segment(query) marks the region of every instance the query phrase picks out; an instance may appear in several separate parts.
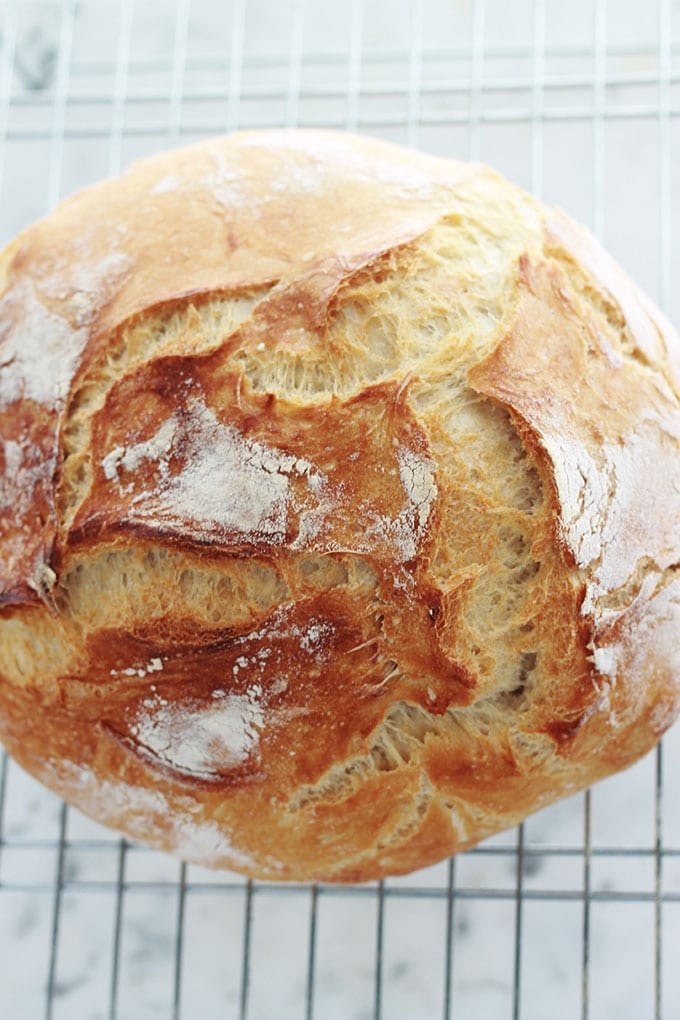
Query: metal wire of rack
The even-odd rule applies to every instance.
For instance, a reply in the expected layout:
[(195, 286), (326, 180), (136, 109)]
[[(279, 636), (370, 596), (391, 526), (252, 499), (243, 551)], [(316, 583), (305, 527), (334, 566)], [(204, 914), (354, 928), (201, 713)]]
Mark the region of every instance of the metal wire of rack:
[[(680, 732), (676, 726), (657, 751), (628, 772), (535, 816), (516, 830), (417, 875), (356, 887), (281, 885), (254, 882), (185, 865), (120, 839), (56, 800), (4, 757), (0, 772), (0, 1016), (20, 1020), (145, 1020), (149, 1018), (255, 1020), (393, 1020), (461, 1017), (518, 1020), (673, 1020), (680, 1006)], [(588, 224), (676, 322), (680, 317), (680, 297), (670, 285), (680, 252), (677, 152), (680, 111), (680, 4), (673, 0), (644, 4), (622, 0), (524, 0), (509, 5), (502, 0), (237, 0), (170, 0), (160, 3), (8, 0), (0, 10), (0, 231), (2, 242), (53, 206), (61, 196), (152, 151), (237, 127), (320, 125), (367, 132), (442, 154), (482, 159)]]

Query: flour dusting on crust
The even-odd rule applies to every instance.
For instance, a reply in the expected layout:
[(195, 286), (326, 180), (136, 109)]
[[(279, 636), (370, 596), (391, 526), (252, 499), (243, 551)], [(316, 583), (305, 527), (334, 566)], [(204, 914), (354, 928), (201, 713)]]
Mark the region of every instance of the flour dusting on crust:
[(278, 544), (285, 539), (292, 496), (290, 483), (292, 478), (305, 478), (310, 489), (318, 485), (321, 477), (309, 461), (242, 435), (234, 425), (222, 423), (201, 399), (191, 401), (188, 416), (173, 416), (164, 422), (153, 436), (142, 442), (113, 448), (100, 462), (107, 480), (118, 483), (122, 492), (131, 490), (134, 474), (147, 462), (158, 472), (155, 492), (141, 492), (135, 498), (133, 516), (139, 520), (189, 522), (198, 533), (222, 532), (256, 536)]
[[(90, 334), (87, 329), (103, 301), (130, 268), (133, 262), (129, 255), (114, 251), (99, 259), (93, 258), (90, 250), (83, 250), (81, 260), (59, 261), (35, 282), (29, 278), (19, 278), (0, 299), (0, 320), (10, 324), (0, 336), (0, 405), (24, 398), (52, 407), (65, 401)], [(60, 306), (59, 311), (53, 308), (55, 303)]]
[(89, 324), (95, 318), (102, 301), (131, 269), (133, 265), (133, 258), (127, 253), (114, 250), (100, 258), (93, 258), (89, 246), (84, 242), (78, 259), (58, 262), (50, 276), (40, 285), (47, 297), (64, 302), (65, 310), (78, 327)]
[[(158, 790), (147, 789), (121, 781), (101, 778), (88, 767), (63, 760), (50, 760), (45, 766), (47, 774), (55, 778), (65, 795), (75, 798), (84, 811), (114, 827), (125, 827), (132, 837), (146, 843), (151, 839), (163, 843), (181, 858), (199, 864), (214, 866), (217, 859), (234, 868), (253, 867), (254, 859), (233, 845), (226, 830), (213, 822), (198, 818), (196, 802), (190, 797), (175, 798), (171, 804), (165, 794)], [(273, 861), (269, 865), (277, 867)]]
[(88, 336), (84, 329), (74, 329), (66, 319), (48, 310), (40, 300), (31, 281), (21, 280), (0, 301), (0, 317), (11, 323), (17, 310), (17, 321), (0, 339), (0, 404), (9, 404), (20, 399), (28, 399), (51, 407), (65, 400)]
[(397, 452), (400, 479), (404, 490), (405, 502), (400, 512), (395, 518), (379, 517), (371, 520), (370, 508), (365, 508), (367, 518), (370, 522), (365, 532), (372, 541), (378, 540), (382, 544), (388, 543), (392, 545), (397, 563), (406, 563), (415, 558), (425, 533), (432, 506), (437, 495), (434, 472), (434, 464), (430, 458), (419, 454), (407, 447), (400, 447)]
[(130, 732), (143, 750), (173, 769), (201, 778), (215, 778), (225, 771), (244, 762), (257, 748), (260, 730), (264, 724), (261, 686), (252, 686), (245, 694), (227, 693), (223, 691), (214, 691), (212, 700), (207, 704), (171, 702), (157, 694), (144, 699), (130, 726)]

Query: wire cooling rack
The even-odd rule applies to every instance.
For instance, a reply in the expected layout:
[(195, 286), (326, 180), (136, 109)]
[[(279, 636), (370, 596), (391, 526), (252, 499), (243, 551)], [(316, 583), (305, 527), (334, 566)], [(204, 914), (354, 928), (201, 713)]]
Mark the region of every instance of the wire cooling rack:
[[(0, 1017), (10, 1020), (293, 1020), (452, 1020), (660, 1020), (680, 1017), (680, 729), (674, 728), (658, 751), (630, 770), (455, 859), (403, 879), (347, 888), (256, 883), (182, 864), (119, 839), (60, 803), (6, 759), (0, 769)], [(295, 125), (340, 127), (382, 136), (440, 154), (481, 159), (588, 224), (676, 322), (680, 319), (680, 296), (671, 286), (680, 253), (678, 150), (680, 106), (680, 6), (677, 2), (449, 0), (297, 0), (35, 3), (10, 0), (0, 7), (0, 238), (3, 242), (75, 189), (156, 150), (238, 127)]]

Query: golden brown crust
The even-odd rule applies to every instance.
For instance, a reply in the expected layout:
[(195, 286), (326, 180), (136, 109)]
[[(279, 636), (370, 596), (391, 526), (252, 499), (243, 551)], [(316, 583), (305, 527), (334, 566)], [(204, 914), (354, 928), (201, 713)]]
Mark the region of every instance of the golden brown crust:
[(680, 345), (673, 331), (585, 232), (486, 171), (331, 132), (266, 132), (236, 135), (146, 161), (122, 176), (81, 193), (20, 237), (4, 255), (0, 312), (0, 635), (0, 738), (23, 765), (60, 793), (107, 824), (195, 861), (271, 878), (363, 880), (428, 864), (635, 760), (651, 747), (680, 711), (680, 401)]
[[(4, 472), (7, 505), (19, 505), (12, 523), (4, 521), (0, 562), (0, 599), (6, 603), (44, 598), (51, 579), (46, 570), (57, 525), (53, 507), (58, 455), (55, 439), (62, 424), (67, 395), (77, 387), (79, 377), (123, 323), (156, 306), (216, 292), (237, 292), (277, 283), (281, 291), (272, 310), (292, 328), (286, 313), (291, 303), (310, 325), (348, 273), (425, 231), (444, 209), (453, 184), (473, 171), (461, 164), (452, 169), (440, 161), (402, 157), (397, 165), (383, 146), (328, 133), (296, 134), (270, 132), (264, 143), (249, 132), (233, 137), (226, 149), (222, 139), (176, 152), (168, 166), (167, 156), (143, 161), (119, 180), (103, 182), (71, 198), (52, 216), (25, 232), (5, 254), (5, 289), (0, 310), (3, 326), (2, 435), (20, 449), (18, 466), (12, 462)], [(45, 331), (50, 335), (49, 350), (39, 350), (43, 368), (37, 369), (38, 349)], [(24, 507), (21, 495), (29, 486), (34, 494), (31, 507)]]

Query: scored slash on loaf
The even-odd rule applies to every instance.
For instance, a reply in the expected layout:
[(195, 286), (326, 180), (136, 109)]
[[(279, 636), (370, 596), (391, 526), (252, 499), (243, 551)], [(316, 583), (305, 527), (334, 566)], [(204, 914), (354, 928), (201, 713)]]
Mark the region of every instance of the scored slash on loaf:
[(272, 879), (363, 881), (430, 864), (635, 761), (658, 741), (680, 710), (680, 341), (670, 325), (585, 230), (483, 167), (430, 157), (367, 138), (317, 131), (246, 132), (155, 157), (76, 195), (18, 237), (2, 255), (0, 316), (0, 738), (16, 760), (49, 787), (105, 824), (189, 860)]

